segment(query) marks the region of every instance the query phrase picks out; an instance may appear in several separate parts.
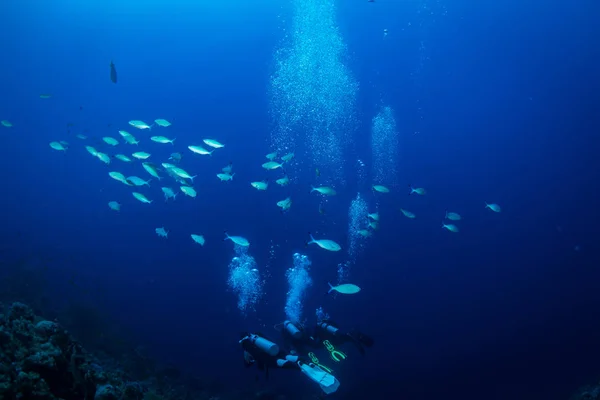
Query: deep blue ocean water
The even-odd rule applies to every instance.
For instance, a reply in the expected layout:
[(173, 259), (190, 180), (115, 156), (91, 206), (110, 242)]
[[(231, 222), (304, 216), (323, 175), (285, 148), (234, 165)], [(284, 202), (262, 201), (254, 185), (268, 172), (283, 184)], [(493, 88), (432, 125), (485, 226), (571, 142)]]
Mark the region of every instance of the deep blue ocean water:
[[(347, 50), (341, 61), (358, 85), (352, 114), (351, 145), (343, 147), (344, 176), (326, 181), (339, 193), (327, 201), (324, 215), (318, 212), (319, 198), (309, 191), (317, 168), (307, 149), (298, 144), (293, 166), (285, 170), (295, 181), (281, 189), (272, 181), (282, 175), (262, 168), (279, 115), (272, 108), (271, 78), (277, 69), (275, 50), (289, 47), (297, 5), (317, 0), (231, 2), (187, 1), (7, 1), (0, 4), (0, 120), (9, 120), (13, 127), (0, 126), (2, 186), (1, 254), (8, 276), (13, 262), (43, 280), (44, 303), (51, 309), (82, 303), (112, 317), (119, 329), (133, 334), (155, 357), (235, 386), (262, 387), (243, 366), (238, 340), (241, 331), (259, 330), (276, 338), (273, 325), (283, 320), (287, 288), (285, 274), (296, 251), (310, 257), (313, 283), (304, 299), (304, 318), (313, 322), (315, 309), (321, 305), (343, 327), (359, 327), (377, 340), (364, 359), (354, 354), (335, 370), (342, 384), (337, 398), (372, 398), (555, 399), (568, 397), (578, 386), (598, 378), (600, 290), (598, 155), (600, 121), (598, 4), (588, 1), (565, 3), (426, 0), (335, 1), (335, 21)], [(165, 161), (173, 150), (183, 153), (182, 166), (194, 173), (198, 196), (165, 203), (155, 179), (145, 191), (155, 202), (143, 205), (131, 196), (131, 189), (108, 177), (108, 171), (118, 170), (150, 178), (140, 166), (103, 165), (84, 150), (86, 143), (111, 154), (132, 149), (122, 142), (113, 150), (101, 141), (102, 136), (118, 137), (119, 128), (133, 133), (157, 161)], [(398, 128), (397, 179), (388, 195), (375, 194), (356, 173), (357, 159), (371, 166), (371, 120), (384, 105), (392, 107)], [(348, 207), (359, 191), (373, 209), (378, 201), (382, 223), (350, 270), (349, 280), (363, 288), (357, 296), (325, 296), (328, 281), (335, 282), (338, 264), (347, 261)], [(236, 307), (237, 298), (227, 284), (234, 244), (222, 240), (224, 230), (248, 238), (265, 286), (262, 300), (245, 316)], [(275, 370), (268, 385), (284, 394), (317, 391), (299, 375)], [(186, 147), (210, 136), (226, 144), (208, 157), (193, 155)], [(338, 241), (344, 250), (333, 254), (306, 243), (308, 231)], [(440, 229), (445, 209), (458, 210), (463, 217), (458, 235)], [(174, 125), (142, 132), (126, 124), (131, 119), (152, 120), (165, 117)], [(221, 182), (214, 176), (231, 161), (236, 174), (232, 182)], [(290, 195), (295, 201), (290, 211), (282, 215), (274, 203)], [(177, 138), (174, 146), (149, 142), (153, 133)], [(64, 140), (70, 144), (65, 154), (50, 149), (48, 142)], [(258, 192), (248, 182), (270, 178), (268, 191)], [(197, 231), (206, 236), (206, 245), (199, 248), (188, 236)], [(426, 196), (408, 195), (408, 184), (426, 187)], [(116, 85), (108, 79), (111, 59), (119, 72)], [(158, 238), (153, 229), (163, 226), (170, 231), (168, 239)], [(414, 221), (402, 217), (400, 206), (417, 213)], [(485, 209), (485, 202), (499, 202), (501, 214)], [(107, 207), (112, 199), (123, 204), (118, 214)]]

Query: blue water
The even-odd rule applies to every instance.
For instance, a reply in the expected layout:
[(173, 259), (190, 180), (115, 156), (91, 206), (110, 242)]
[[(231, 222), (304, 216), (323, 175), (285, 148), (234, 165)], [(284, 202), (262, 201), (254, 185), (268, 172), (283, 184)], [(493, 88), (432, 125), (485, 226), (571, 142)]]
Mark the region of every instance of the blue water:
[[(272, 181), (282, 175), (262, 169), (278, 116), (271, 109), (270, 78), (276, 69), (275, 50), (286, 45), (294, 15), (294, 1), (213, 2), (169, 1), (9, 1), (0, 4), (0, 119), (12, 122), (12, 128), (0, 126), (2, 186), (2, 259), (12, 262), (26, 257), (33, 276), (43, 276), (46, 306), (58, 309), (72, 303), (86, 304), (107, 314), (155, 356), (190, 371), (244, 387), (261, 387), (243, 366), (238, 340), (240, 331), (258, 330), (275, 337), (272, 326), (283, 319), (287, 288), (286, 272), (296, 251), (310, 257), (313, 283), (304, 300), (304, 318), (314, 321), (314, 310), (321, 305), (345, 328), (359, 327), (377, 340), (364, 359), (355, 354), (335, 370), (342, 383), (338, 398), (485, 398), (489, 399), (564, 398), (600, 373), (597, 312), (600, 302), (598, 188), (599, 100), (597, 4), (587, 1), (558, 5), (540, 2), (392, 1), (336, 1), (335, 18), (348, 53), (342, 61), (359, 87), (353, 114), (352, 144), (343, 148), (344, 176), (336, 182), (322, 170), (339, 194), (326, 202), (324, 216), (318, 212), (319, 198), (308, 193), (317, 169), (308, 148), (297, 147), (291, 186), (280, 188)], [(173, 150), (182, 152), (184, 169), (193, 172), (198, 196), (165, 203), (156, 180), (144, 192), (155, 201), (144, 205), (131, 196), (131, 189), (107, 176), (113, 170), (150, 178), (139, 165), (103, 164), (85, 151), (85, 143), (112, 154), (134, 150), (123, 142), (113, 150), (101, 142), (102, 136), (118, 137), (119, 128), (135, 134), (154, 162), (165, 161)], [(378, 201), (382, 227), (369, 239), (348, 277), (363, 289), (357, 296), (324, 297), (328, 282), (337, 280), (337, 264), (346, 261), (346, 252), (329, 253), (312, 245), (306, 248), (307, 231), (347, 244), (348, 207), (358, 191), (364, 194), (372, 210)], [(354, 169), (358, 159), (371, 166), (371, 120), (384, 105), (393, 108), (398, 130), (398, 175), (389, 195), (374, 194)], [(224, 231), (246, 237), (265, 283), (263, 299), (245, 316), (237, 308), (237, 296), (227, 287), (228, 266), (234, 254), (232, 242), (222, 242)], [(268, 384), (283, 394), (316, 392), (301, 376), (276, 370)], [(195, 156), (185, 148), (210, 136), (227, 145), (210, 156)], [(458, 210), (463, 217), (458, 235), (440, 229), (445, 209)], [(149, 121), (165, 117), (174, 125), (140, 132), (126, 123), (134, 118)], [(231, 161), (236, 173), (233, 182), (220, 182), (214, 175)], [(290, 195), (295, 200), (290, 212), (282, 215), (274, 203)], [(149, 142), (152, 133), (177, 138), (174, 146)], [(47, 143), (58, 140), (70, 142), (65, 154), (51, 150)], [(271, 178), (267, 192), (255, 191), (248, 182)], [(408, 184), (427, 188), (427, 196), (408, 196)], [(200, 247), (189, 239), (189, 233), (204, 233), (207, 245)], [(119, 72), (117, 85), (108, 79), (111, 59)], [(163, 226), (171, 232), (166, 240), (156, 236), (154, 229)], [(486, 211), (485, 202), (500, 203), (502, 213)], [(107, 208), (112, 199), (123, 204), (119, 214)], [(400, 214), (402, 206), (418, 216), (410, 221)]]

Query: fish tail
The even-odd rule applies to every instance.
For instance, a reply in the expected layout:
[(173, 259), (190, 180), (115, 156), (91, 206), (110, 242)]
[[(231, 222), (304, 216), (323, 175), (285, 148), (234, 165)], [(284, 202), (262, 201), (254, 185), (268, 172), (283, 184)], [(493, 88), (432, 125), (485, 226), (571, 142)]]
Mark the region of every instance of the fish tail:
[(334, 287), (329, 281), (328, 284), (330, 288), (327, 293), (330, 294), (333, 290), (334, 292)]

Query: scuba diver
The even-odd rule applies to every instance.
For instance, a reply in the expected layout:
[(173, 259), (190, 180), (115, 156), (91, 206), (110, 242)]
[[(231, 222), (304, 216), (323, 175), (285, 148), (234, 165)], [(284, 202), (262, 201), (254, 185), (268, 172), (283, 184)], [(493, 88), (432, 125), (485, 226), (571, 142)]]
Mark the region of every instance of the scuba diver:
[(244, 351), (244, 362), (246, 367), (256, 365), (259, 370), (264, 370), (268, 380), (270, 368), (294, 369), (300, 371), (318, 384), (327, 395), (336, 391), (341, 383), (334, 376), (320, 368), (320, 367), (297, 355), (286, 354), (285, 352), (281, 351), (278, 345), (260, 335), (251, 333), (244, 333), (239, 343)]
[(355, 329), (345, 332), (344, 332), (339, 328), (329, 319), (325, 319), (317, 322), (313, 335), (316, 341), (324, 343), (326, 342), (336, 346), (339, 346), (345, 343), (350, 342), (354, 344), (362, 355), (365, 356), (365, 347), (369, 348), (373, 346), (374, 340), (370, 337)]
[(308, 333), (303, 326), (299, 324), (295, 324), (289, 320), (285, 320), (284, 322), (274, 325), (274, 329), (281, 333), (283, 342), (286, 349), (292, 354), (307, 354), (311, 351), (321, 348), (321, 343)]
[(324, 319), (318, 321), (311, 336), (300, 324), (295, 324), (288, 320), (274, 326), (275, 329), (281, 332), (283, 341), (291, 354), (306, 354), (314, 350), (319, 349), (323, 344), (327, 347), (331, 345), (335, 346), (339, 346), (349, 342), (353, 343), (357, 348), (361, 355), (365, 356), (365, 347), (369, 348), (373, 346), (374, 340), (370, 337), (357, 330), (352, 330), (348, 332), (344, 332), (339, 328), (329, 319)]

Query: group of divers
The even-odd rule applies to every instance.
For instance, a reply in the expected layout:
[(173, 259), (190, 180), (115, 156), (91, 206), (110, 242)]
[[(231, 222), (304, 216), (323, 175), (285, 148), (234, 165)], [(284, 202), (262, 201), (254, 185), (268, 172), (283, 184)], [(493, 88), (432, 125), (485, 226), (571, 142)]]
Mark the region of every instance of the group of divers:
[(320, 363), (313, 351), (325, 348), (333, 362), (339, 362), (345, 360), (347, 356), (342, 350), (344, 345), (350, 343), (363, 357), (366, 352), (365, 348), (373, 347), (374, 340), (370, 337), (355, 329), (348, 331), (341, 330), (333, 321), (328, 319), (318, 320), (311, 332), (303, 326), (287, 320), (274, 326), (281, 335), (282, 347), (260, 333), (242, 333), (239, 343), (243, 350), (243, 357), (245, 366), (250, 367), (254, 365), (261, 371), (265, 372), (266, 379), (269, 379), (269, 369), (282, 369), (295, 370), (302, 373), (318, 385), (325, 394), (335, 393), (341, 384), (332, 373), (332, 369)]

